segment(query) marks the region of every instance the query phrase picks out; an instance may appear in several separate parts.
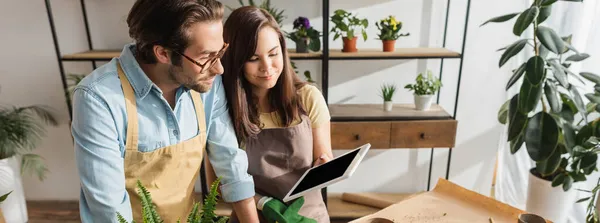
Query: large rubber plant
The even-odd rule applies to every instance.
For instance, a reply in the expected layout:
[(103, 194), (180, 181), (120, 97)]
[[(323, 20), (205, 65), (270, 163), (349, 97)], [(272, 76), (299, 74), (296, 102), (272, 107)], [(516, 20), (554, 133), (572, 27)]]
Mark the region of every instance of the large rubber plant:
[[(507, 91), (512, 87), (519, 87), (519, 92), (501, 106), (498, 115), (499, 123), (508, 124), (508, 136), (506, 140), (510, 142), (511, 153), (516, 153), (524, 144), (529, 156), (535, 163), (532, 173), (538, 177), (551, 181), (553, 187), (562, 186), (564, 191), (568, 191), (574, 182), (585, 181), (587, 176), (596, 170), (596, 164), (600, 150), (598, 139), (600, 135), (600, 126), (597, 119), (589, 120), (594, 112), (596, 116), (600, 110), (600, 77), (590, 72), (573, 73), (570, 69), (572, 64), (586, 60), (590, 55), (579, 51), (571, 45), (572, 36), (559, 36), (556, 31), (543, 23), (550, 17), (552, 6), (559, 0), (535, 0), (531, 6), (523, 11), (495, 17), (482, 24), (506, 22), (516, 17), (512, 30), (513, 34), (522, 38), (499, 51), (503, 51), (499, 61), (499, 67), (504, 66), (513, 57), (530, 49), (530, 58), (512, 71), (512, 76), (505, 87)], [(585, 79), (595, 83), (594, 92), (587, 93)], [(534, 29), (530, 36), (522, 36), (528, 28)], [(559, 2), (582, 2), (582, 0), (563, 0)], [(590, 102), (584, 105), (583, 97), (587, 98)], [(520, 85), (514, 85), (520, 81)]]

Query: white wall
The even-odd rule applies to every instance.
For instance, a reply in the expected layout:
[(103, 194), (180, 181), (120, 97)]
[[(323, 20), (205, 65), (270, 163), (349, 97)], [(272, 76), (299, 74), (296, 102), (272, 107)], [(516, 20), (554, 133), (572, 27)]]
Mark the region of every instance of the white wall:
[[(28, 177), (24, 179), (27, 199), (77, 199), (79, 194), (78, 177), (75, 168), (72, 142), (68, 125), (68, 116), (46, 12), (43, 1), (4, 0), (0, 12), (4, 19), (0, 20), (0, 26), (2, 30), (0, 61), (0, 103), (17, 105), (44, 104), (54, 107), (60, 116), (61, 126), (48, 129), (48, 134), (40, 144), (37, 152), (46, 158), (51, 173), (43, 183)], [(508, 25), (479, 28), (479, 24), (493, 16), (504, 14), (517, 10), (507, 1), (478, 0), (472, 1), (457, 117), (459, 122), (456, 148), (453, 153), (450, 180), (482, 194), (489, 194), (494, 166), (497, 143), (501, 129), (496, 120), (496, 111), (506, 98), (503, 88), (508, 78), (497, 67), (498, 54), (495, 50), (511, 42), (513, 38)], [(387, 60), (383, 61), (331, 61), (330, 70), (329, 103), (381, 103), (376, 91), (382, 82), (395, 82), (401, 89), (394, 99), (398, 102), (412, 103), (412, 95), (401, 88), (413, 80), (418, 73), (430, 68), (437, 75), (440, 67), (439, 60)], [(371, 1), (351, 0), (331, 0), (331, 11), (342, 8), (355, 12), (369, 19), (369, 41), (358, 40), (358, 48), (381, 48), (380, 41), (376, 40), (376, 28), (373, 22), (391, 14), (404, 22), (403, 32), (411, 32), (410, 37), (404, 37), (397, 42), (397, 47), (441, 46), (446, 0), (375, 0)], [(416, 192), (426, 190), (430, 149), (417, 150), (372, 150), (353, 178), (330, 187), (330, 191)], [(100, 1), (86, 1), (94, 48), (119, 49), (131, 39), (127, 36), (126, 16), (133, 1), (104, 0)], [(62, 54), (87, 50), (87, 43), (79, 1), (66, 0), (52, 0), (52, 6)], [(286, 9), (285, 30), (291, 30), (291, 22), (298, 16), (308, 16), (315, 27), (321, 31), (321, 5), (319, 0), (302, 1), (278, 0), (273, 2), (277, 7)], [(452, 1), (447, 43), (449, 48), (456, 51), (461, 51), (466, 0)], [(445, 61), (443, 72), (444, 87), (441, 96), (441, 103), (451, 115), (454, 108), (459, 60), (451, 59)], [(448, 149), (435, 150), (432, 181), (432, 189), (438, 177), (445, 177)], [(67, 73), (86, 73), (92, 71), (91, 62), (64, 62)], [(298, 61), (299, 70), (311, 70), (315, 79), (320, 81), (320, 61)], [(330, 41), (331, 48), (341, 48), (341, 40)], [(224, 0), (225, 5), (239, 6), (235, 0)], [(335, 151), (336, 155), (346, 151)]]

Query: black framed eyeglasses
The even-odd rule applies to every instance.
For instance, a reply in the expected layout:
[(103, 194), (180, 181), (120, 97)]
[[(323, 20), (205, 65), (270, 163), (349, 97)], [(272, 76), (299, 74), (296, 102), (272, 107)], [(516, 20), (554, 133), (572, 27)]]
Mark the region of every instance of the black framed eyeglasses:
[(207, 70), (211, 69), (214, 65), (217, 60), (221, 58), (226, 51), (229, 45), (228, 43), (224, 43), (223, 47), (222, 48), (215, 56), (211, 57), (203, 64), (189, 57), (184, 54), (177, 51), (173, 51), (176, 53), (184, 57), (201, 68), (201, 73), (205, 72)]

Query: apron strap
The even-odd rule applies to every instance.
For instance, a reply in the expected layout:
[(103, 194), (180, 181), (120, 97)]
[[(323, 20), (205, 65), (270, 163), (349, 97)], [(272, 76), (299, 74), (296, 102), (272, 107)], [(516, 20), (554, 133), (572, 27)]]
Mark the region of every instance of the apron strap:
[(190, 92), (195, 108), (198, 125), (199, 133), (206, 132), (206, 125), (204, 107), (203, 102), (198, 92), (192, 90), (188, 91)]
[(125, 144), (126, 150), (131, 150), (138, 151), (138, 135), (139, 137), (138, 128), (138, 120), (136, 102), (136, 98), (130, 83), (125, 75), (120, 63), (117, 63), (118, 73), (121, 83), (123, 90), (125, 100), (127, 116), (127, 127), (126, 146)]

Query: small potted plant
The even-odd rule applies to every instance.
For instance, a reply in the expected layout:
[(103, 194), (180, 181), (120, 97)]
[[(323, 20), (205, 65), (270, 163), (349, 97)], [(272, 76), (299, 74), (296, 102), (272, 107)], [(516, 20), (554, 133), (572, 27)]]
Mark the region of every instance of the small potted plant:
[(396, 86), (393, 84), (384, 84), (383, 86), (382, 84), (380, 95), (383, 98), (384, 102), (384, 110), (387, 111), (391, 111), (393, 106), (393, 102), (392, 99), (394, 94), (396, 90)]
[(312, 51), (319, 51), (321, 46), (320, 37), (321, 36), (320, 32), (316, 30), (311, 26), (308, 18), (304, 17), (299, 17), (293, 21), (293, 26), (294, 32), (286, 33), (287, 37), (296, 43), (296, 53), (307, 53), (309, 49)]
[(379, 39), (383, 42), (383, 52), (393, 52), (395, 49), (395, 43), (398, 38), (402, 36), (409, 36), (411, 33), (401, 34), (399, 32), (402, 27), (402, 22), (396, 20), (395, 16), (391, 15), (381, 20), (375, 24), (380, 31), (378, 35)]
[(361, 32), (364, 40), (366, 41), (367, 37), (366, 29), (368, 26), (368, 19), (360, 19), (354, 14), (341, 9), (335, 11), (333, 16), (331, 16), (331, 20), (334, 24), (330, 32), (335, 33), (333, 40), (335, 41), (341, 36), (343, 40), (343, 47), (342, 52), (357, 52), (356, 43), (357, 37), (355, 31), (362, 28)]
[(414, 100), (416, 109), (424, 111), (429, 109), (432, 103), (434, 94), (443, 86), (440, 80), (432, 75), (431, 71), (427, 70), (427, 76), (425, 76), (421, 73), (417, 76), (415, 84), (409, 84), (405, 86), (405, 89), (413, 90), (414, 94)]

